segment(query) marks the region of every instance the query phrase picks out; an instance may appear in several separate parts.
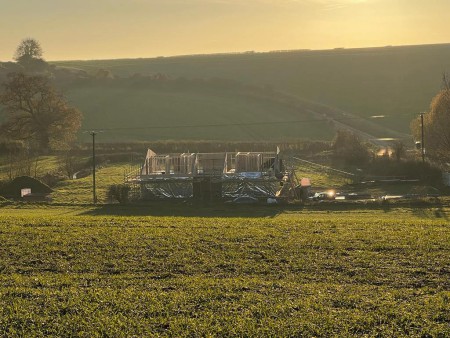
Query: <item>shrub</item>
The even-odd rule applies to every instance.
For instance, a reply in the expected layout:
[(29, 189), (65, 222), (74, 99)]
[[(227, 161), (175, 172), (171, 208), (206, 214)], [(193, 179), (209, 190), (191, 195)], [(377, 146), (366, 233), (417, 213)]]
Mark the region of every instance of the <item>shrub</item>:
[(372, 174), (376, 174), (378, 176), (392, 176), (403, 177), (407, 179), (419, 179), (423, 182), (437, 186), (442, 185), (442, 173), (440, 169), (433, 166), (427, 162), (409, 161), (394, 161), (387, 158), (376, 158), (371, 163), (368, 172)]
[(370, 158), (370, 154), (368, 148), (363, 144), (359, 138), (355, 133), (344, 130), (339, 130), (332, 144), (333, 155), (335, 162), (343, 162), (348, 165), (363, 165), (369, 162)]
[(107, 192), (107, 196), (110, 201), (116, 201), (120, 203), (121, 204), (127, 204), (129, 200), (129, 196), (130, 186), (125, 184), (112, 184), (114, 185), (110, 185)]

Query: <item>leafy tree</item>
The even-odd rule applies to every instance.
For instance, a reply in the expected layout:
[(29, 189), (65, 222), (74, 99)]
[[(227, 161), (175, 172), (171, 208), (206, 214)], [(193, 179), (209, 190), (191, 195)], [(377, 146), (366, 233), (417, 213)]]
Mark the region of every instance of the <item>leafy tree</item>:
[(43, 58), (43, 51), (38, 41), (32, 38), (26, 38), (21, 42), (17, 48), (15, 53), (14, 58), (17, 62), (28, 70), (35, 71), (43, 70), (47, 65)]
[(343, 130), (338, 130), (334, 140), (332, 144), (334, 159), (339, 162), (343, 162), (349, 165), (362, 165), (367, 163), (370, 158), (370, 154), (367, 148), (361, 141), (355, 133)]
[[(450, 89), (447, 83), (442, 90), (432, 99), (429, 112), (424, 114), (424, 144), (426, 148), (427, 156), (440, 160), (450, 160)], [(419, 116), (411, 124), (411, 129), (415, 139), (417, 140), (421, 140), (421, 120)], [(444, 81), (446, 83), (445, 78)]]
[(19, 62), (22, 60), (27, 59), (42, 59), (43, 51), (41, 47), (39, 42), (36, 40), (31, 38), (27, 38), (23, 40), (22, 41), (17, 48), (15, 54), (14, 59)]
[(36, 75), (27, 75), (19, 73), (14, 73), (9, 75), (3, 90), (0, 94), (0, 102), (4, 107), (7, 117), (0, 126), (0, 131), (10, 139), (28, 141), (33, 146), (42, 151), (46, 151), (53, 148), (57, 149), (62, 148), (75, 138), (76, 133), (80, 127), (82, 116), (81, 112), (74, 108), (69, 106), (65, 100), (50, 84), (47, 77)]

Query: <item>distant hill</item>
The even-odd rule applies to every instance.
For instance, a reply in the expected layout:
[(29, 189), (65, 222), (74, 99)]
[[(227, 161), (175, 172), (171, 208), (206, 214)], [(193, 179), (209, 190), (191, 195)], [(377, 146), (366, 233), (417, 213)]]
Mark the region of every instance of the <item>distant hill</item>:
[(146, 74), (162, 73), (172, 77), (199, 78), (217, 78), (231, 79), (254, 85), (265, 86), (308, 100), (334, 107), (362, 117), (369, 117), (375, 115), (386, 115), (388, 118), (376, 120), (380, 124), (402, 132), (409, 132), (409, 121), (416, 115), (427, 108), (431, 99), (440, 88), (442, 72), (450, 71), (450, 44), (358, 49), (341, 49), (322, 51), (302, 51), (188, 56), (146, 59), (101, 60), (95, 61), (68, 61), (54, 63), (60, 66), (69, 66), (89, 71), (101, 68), (108, 69), (116, 75), (124, 77), (137, 73)]
[[(442, 73), (450, 71), (450, 44), (434, 45), (315, 51), (286, 51), (263, 53), (224, 54), (113, 60), (74, 61), (51, 62), (51, 71), (56, 83), (74, 105), (84, 112), (83, 129), (98, 128), (106, 131), (100, 137), (106, 141), (160, 140), (174, 139), (235, 140), (332, 139), (335, 129), (346, 128), (356, 131), (366, 138), (408, 137), (410, 121), (420, 112), (426, 110), (432, 98), (440, 88)], [(80, 138), (88, 141), (88, 135), (80, 134)], [(385, 118), (370, 118), (381, 115)]]

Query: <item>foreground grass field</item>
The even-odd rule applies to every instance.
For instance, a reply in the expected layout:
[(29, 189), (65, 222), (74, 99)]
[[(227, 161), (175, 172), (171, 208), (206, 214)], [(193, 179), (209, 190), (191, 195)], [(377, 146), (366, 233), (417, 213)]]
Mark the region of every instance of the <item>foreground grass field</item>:
[(159, 207), (139, 208), (82, 208), (8, 206), (0, 209), (0, 331), (3, 336), (70, 336), (93, 337), (168, 336), (314, 336), (318, 337), (379, 336), (448, 337), (450, 333), (450, 226), (448, 209), (421, 209), (399, 208), (338, 212), (306, 210), (289, 212), (274, 208), (238, 209), (224, 208), (206, 210), (203, 218), (191, 216), (193, 212), (185, 207), (167, 208), (166, 213), (178, 216), (149, 216)]

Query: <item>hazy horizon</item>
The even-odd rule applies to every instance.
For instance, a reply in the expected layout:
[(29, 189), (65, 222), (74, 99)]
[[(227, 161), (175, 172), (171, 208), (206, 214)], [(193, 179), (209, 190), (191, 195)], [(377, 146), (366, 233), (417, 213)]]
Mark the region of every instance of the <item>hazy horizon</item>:
[(421, 0), (248, 0), (244, 1), (232, 0), (110, 0), (63, 2), (55, 0), (43, 0), (39, 1), (19, 0), (14, 1), (0, 0), (1, 10), (0, 30), (7, 33), (1, 36), (0, 61), (11, 61), (17, 46), (23, 38), (30, 37), (37, 39), (42, 44), (45, 60), (76, 60), (142, 58), (199, 54), (238, 53), (247, 51), (264, 52), (276, 50), (296, 50), (303, 49), (322, 50), (338, 48), (358, 48), (449, 43), (446, 14), (450, 9), (450, 2), (446, 0), (433, 0), (426, 3)]
[[(233, 55), (237, 55), (250, 53), (254, 54), (299, 52), (330, 52), (334, 50), (349, 50), (368, 49), (366, 50), (374, 49), (391, 48), (431, 46), (450, 45), (450, 42), (438, 42), (434, 43), (415, 44), (395, 45), (364, 46), (354, 47), (338, 47), (318, 49), (310, 49), (306, 48), (290, 49), (256, 50), (228, 51), (198, 53), (184, 54), (162, 55), (141, 56), (127, 57), (98, 58), (60, 59), (52, 59), (44, 58), (49, 62), (82, 61), (93, 61), (116, 60), (124, 60), (147, 59), (170, 58), (197, 56)], [(14, 60), (6, 60), (10, 62)]]

